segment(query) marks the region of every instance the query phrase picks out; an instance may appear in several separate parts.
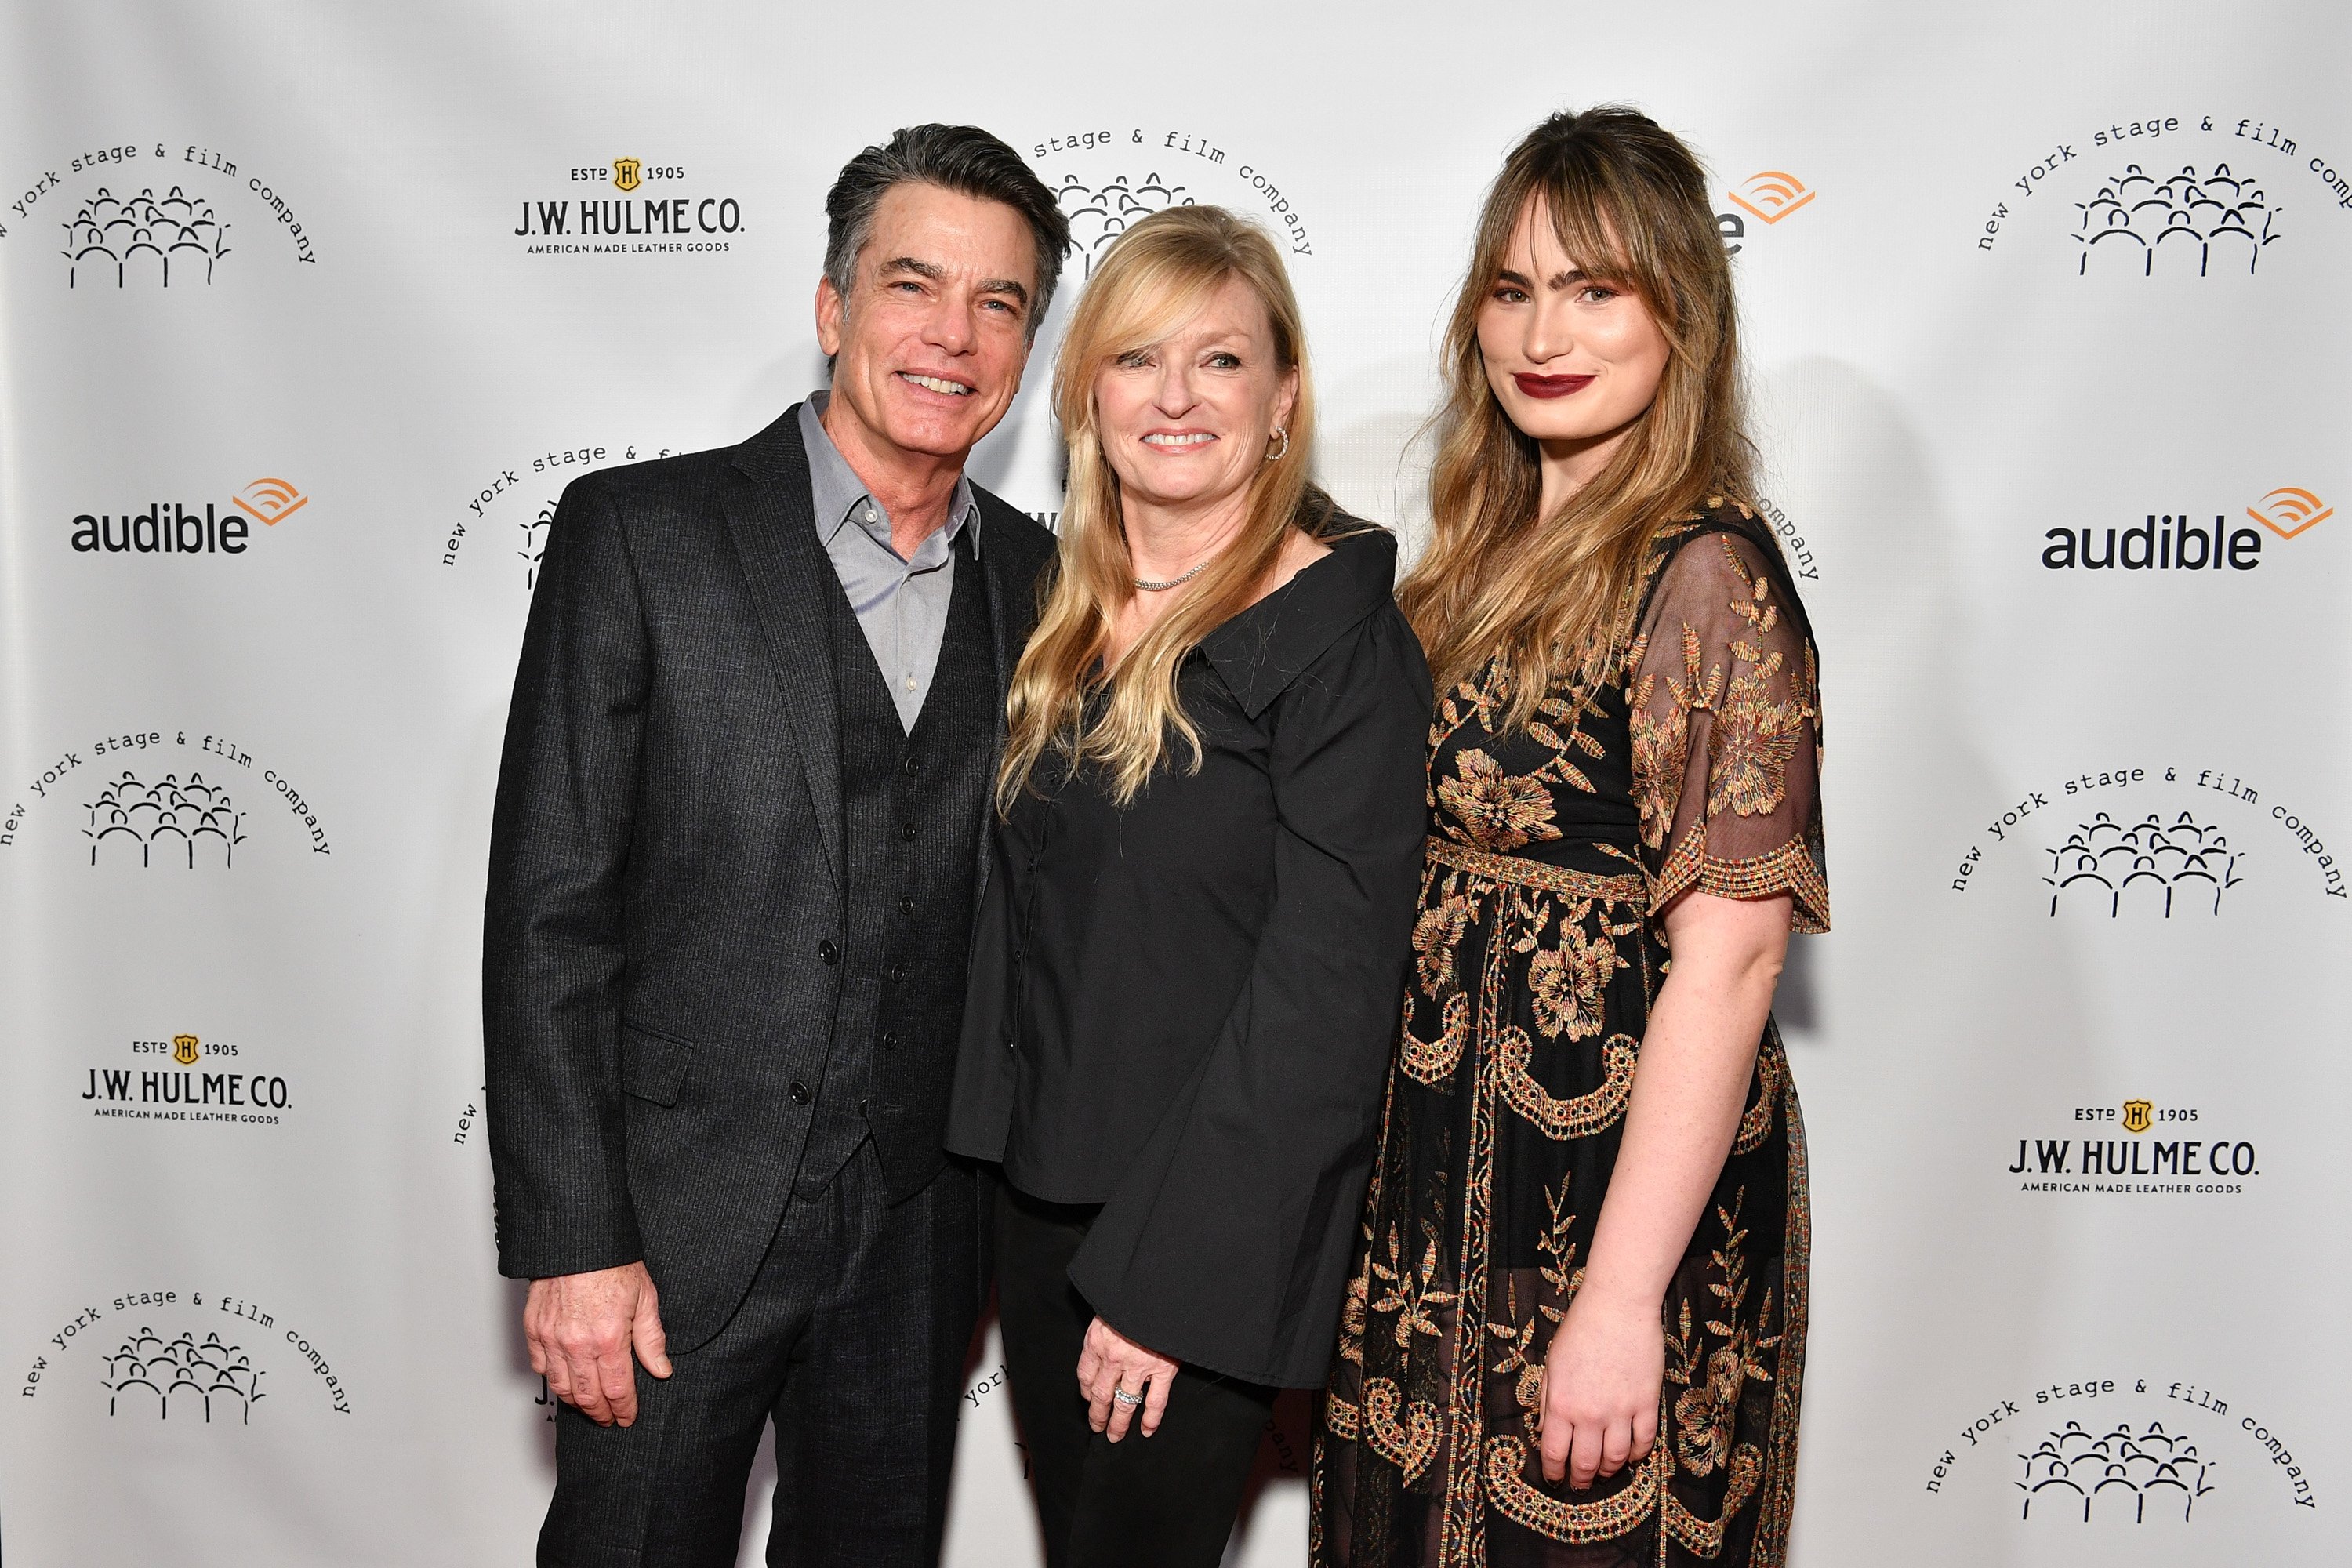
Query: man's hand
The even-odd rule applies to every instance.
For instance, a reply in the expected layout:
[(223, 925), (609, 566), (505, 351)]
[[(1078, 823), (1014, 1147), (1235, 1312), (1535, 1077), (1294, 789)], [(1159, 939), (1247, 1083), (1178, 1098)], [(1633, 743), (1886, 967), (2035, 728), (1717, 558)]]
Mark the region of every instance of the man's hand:
[(620, 1267), (531, 1281), (524, 1310), (524, 1327), (532, 1369), (546, 1379), (551, 1392), (601, 1425), (632, 1426), (638, 1410), (632, 1356), (656, 1378), (667, 1378), (672, 1372), (657, 1308), (657, 1291), (642, 1261)]

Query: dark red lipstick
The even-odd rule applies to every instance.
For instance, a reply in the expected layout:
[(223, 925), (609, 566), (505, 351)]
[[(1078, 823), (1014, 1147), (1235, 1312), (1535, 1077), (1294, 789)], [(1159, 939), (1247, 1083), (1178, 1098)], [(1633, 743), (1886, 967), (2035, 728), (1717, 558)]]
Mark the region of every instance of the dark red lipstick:
[(1548, 399), (1567, 396), (1580, 391), (1598, 378), (1595, 374), (1541, 375), (1517, 374), (1512, 378), (1521, 393), (1533, 397)]

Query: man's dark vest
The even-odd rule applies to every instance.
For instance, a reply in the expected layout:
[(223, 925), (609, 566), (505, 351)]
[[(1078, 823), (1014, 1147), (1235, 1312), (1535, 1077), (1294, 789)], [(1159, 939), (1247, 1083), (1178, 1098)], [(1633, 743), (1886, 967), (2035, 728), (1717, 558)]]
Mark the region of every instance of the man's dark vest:
[(835, 688), (839, 695), (846, 881), (843, 983), (821, 1090), (795, 1184), (803, 1194), (823, 1189), (871, 1131), (891, 1190), (904, 1190), (937, 1164), (961, 1022), (973, 908), (972, 883), (990, 789), (998, 693), (986, 586), (968, 524), (952, 544), (954, 581), (937, 666), (911, 736), (907, 734), (867, 639), (842, 592), (830, 595)]

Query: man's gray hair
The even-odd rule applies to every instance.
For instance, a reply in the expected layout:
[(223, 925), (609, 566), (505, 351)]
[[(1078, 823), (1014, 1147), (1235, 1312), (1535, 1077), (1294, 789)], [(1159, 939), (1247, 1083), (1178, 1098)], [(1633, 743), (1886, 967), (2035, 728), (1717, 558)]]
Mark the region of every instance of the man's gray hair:
[(983, 129), (932, 123), (898, 130), (887, 143), (867, 147), (845, 164), (827, 195), (828, 238), (823, 270), (845, 302), (851, 297), (856, 267), (884, 195), (898, 184), (919, 182), (1012, 207), (1030, 226), (1036, 249), (1035, 288), (1026, 311), (1026, 331), (1032, 341), (1050, 302), (1070, 241), (1069, 225), (1053, 194), (1013, 149)]

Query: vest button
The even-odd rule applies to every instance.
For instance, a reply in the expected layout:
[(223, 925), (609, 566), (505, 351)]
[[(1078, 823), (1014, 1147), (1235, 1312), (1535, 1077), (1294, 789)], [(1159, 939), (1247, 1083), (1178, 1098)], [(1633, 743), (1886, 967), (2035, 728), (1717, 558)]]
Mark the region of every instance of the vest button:
[(894, 963), (889, 970), (889, 979), (894, 983), (900, 982), (905, 976), (907, 966), (903, 963)]
[(917, 901), (910, 896), (901, 896), (898, 906), (901, 913), (909, 916), (913, 915), (917, 910)]
[(902, 770), (910, 776), (919, 771), (919, 763), (914, 756), (908, 755), (902, 760)]
[(804, 1106), (809, 1104), (812, 1097), (809, 1089), (802, 1082), (794, 1079), (789, 1087), (788, 1095), (794, 1105)]
[(910, 821), (901, 826), (900, 834), (902, 840), (910, 841), (914, 840), (918, 835), (918, 831), (916, 824)]
[(836, 947), (829, 939), (821, 941), (818, 946), (818, 953), (823, 963), (828, 966), (837, 965), (840, 954)]
[(898, 1037), (895, 1031), (887, 1031), (881, 1036), (879, 1043), (884, 1050), (895, 1049), (898, 1042)]

